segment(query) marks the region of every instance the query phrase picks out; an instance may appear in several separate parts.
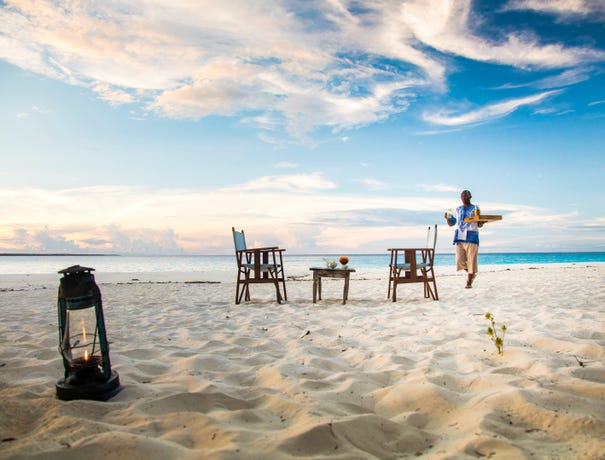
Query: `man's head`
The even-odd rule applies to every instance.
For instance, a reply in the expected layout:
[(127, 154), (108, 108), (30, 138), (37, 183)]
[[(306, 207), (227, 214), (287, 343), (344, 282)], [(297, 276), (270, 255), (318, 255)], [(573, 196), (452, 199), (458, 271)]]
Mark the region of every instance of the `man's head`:
[(463, 190), (461, 194), (461, 199), (463, 204), (466, 205), (470, 205), (472, 196), (470, 191), (468, 190)]

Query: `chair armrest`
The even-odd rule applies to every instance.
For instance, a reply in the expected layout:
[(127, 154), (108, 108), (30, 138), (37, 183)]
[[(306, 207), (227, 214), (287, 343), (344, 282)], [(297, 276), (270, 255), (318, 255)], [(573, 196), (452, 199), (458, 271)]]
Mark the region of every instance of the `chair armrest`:
[(423, 248), (419, 247), (417, 248), (390, 248), (386, 250), (393, 252), (394, 251), (419, 251), (429, 249), (433, 249), (431, 248)]
[(259, 252), (276, 251), (285, 251), (285, 249), (281, 249), (277, 246), (274, 246), (270, 247), (265, 247), (251, 248), (247, 248), (245, 251), (249, 253)]
[(266, 253), (270, 253), (274, 251), (273, 249), (265, 248), (255, 248), (251, 249), (247, 249), (243, 251), (246, 255), (250, 255)]

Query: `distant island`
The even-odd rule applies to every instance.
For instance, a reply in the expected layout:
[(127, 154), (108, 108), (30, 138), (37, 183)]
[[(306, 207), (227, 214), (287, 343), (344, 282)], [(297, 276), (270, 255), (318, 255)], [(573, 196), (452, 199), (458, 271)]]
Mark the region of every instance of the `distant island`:
[(78, 256), (118, 256), (118, 254), (113, 254), (91, 253), (0, 253), (0, 256), (71, 256), (69, 257)]

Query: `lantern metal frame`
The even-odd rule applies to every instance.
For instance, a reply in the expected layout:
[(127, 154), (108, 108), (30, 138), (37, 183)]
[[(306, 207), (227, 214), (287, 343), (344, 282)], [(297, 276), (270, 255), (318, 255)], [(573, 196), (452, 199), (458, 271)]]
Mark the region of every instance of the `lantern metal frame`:
[[(105, 401), (117, 394), (121, 389), (118, 372), (112, 370), (109, 355), (109, 349), (103, 312), (101, 292), (94, 279), (93, 268), (75, 265), (57, 272), (64, 275), (60, 280), (58, 296), (59, 350), (62, 356), (65, 373), (64, 378), (56, 382), (56, 393), (58, 398), (63, 400), (84, 399)], [(86, 332), (82, 326), (82, 334), (74, 332), (70, 322), (70, 316), (86, 315), (90, 316), (94, 313), (94, 332), (88, 334), (92, 336), (92, 343), (86, 340)], [(73, 357), (84, 350), (84, 357)]]

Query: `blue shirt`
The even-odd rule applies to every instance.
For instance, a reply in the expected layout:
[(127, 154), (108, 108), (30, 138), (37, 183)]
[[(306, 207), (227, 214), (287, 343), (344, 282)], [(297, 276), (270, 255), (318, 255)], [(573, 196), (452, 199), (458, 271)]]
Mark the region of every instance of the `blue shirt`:
[(479, 245), (479, 228), (476, 222), (469, 223), (464, 221), (465, 218), (474, 217), (475, 209), (479, 210), (476, 205), (472, 205), (465, 209), (463, 205), (457, 207), (454, 214), (449, 219), (449, 223), (456, 226), (453, 243), (470, 243)]

